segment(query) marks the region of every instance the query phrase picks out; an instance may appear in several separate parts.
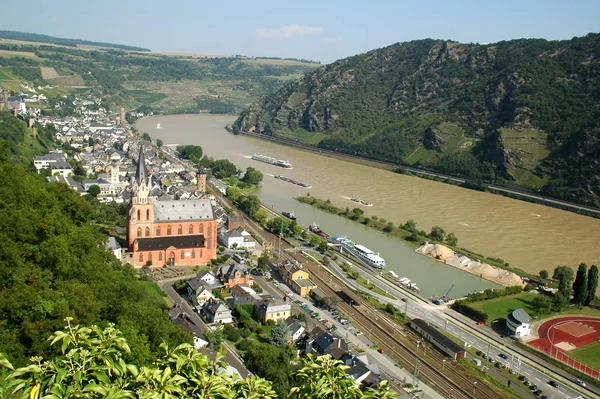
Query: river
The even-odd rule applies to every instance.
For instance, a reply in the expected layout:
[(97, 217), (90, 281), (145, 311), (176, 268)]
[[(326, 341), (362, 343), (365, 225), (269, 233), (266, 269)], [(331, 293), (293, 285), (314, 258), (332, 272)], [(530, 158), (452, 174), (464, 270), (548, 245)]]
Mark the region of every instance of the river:
[[(336, 205), (352, 209), (357, 205), (348, 199), (354, 195), (374, 204), (372, 208), (362, 207), (367, 215), (375, 215), (397, 225), (409, 219), (415, 220), (419, 229), (429, 231), (433, 225), (438, 225), (459, 237), (459, 245), (487, 256), (502, 258), (512, 266), (534, 273), (546, 268), (551, 273), (557, 265), (567, 265), (576, 268), (579, 263), (598, 264), (600, 259), (600, 220), (552, 208), (415, 177), (398, 174), (245, 136), (237, 136), (227, 132), (223, 127), (233, 122), (236, 117), (203, 114), (162, 116), (139, 119), (135, 124), (138, 129), (163, 140), (165, 144), (200, 144), (209, 157), (229, 159), (242, 169), (252, 166), (262, 171), (265, 176), (263, 188), (257, 193), (264, 203), (271, 205), (278, 211), (294, 210), (301, 224), (308, 225), (315, 220), (329, 235), (345, 235), (381, 254), (387, 261), (389, 269), (416, 282), (425, 297), (444, 294), (451, 284), (457, 284), (452, 296), (463, 295), (473, 290), (498, 286), (414, 253), (413, 247), (399, 239), (391, 237), (354, 222), (322, 212), (293, 200), (294, 195), (309, 193), (318, 198), (329, 199)], [(288, 170), (252, 160), (254, 153), (287, 160), (294, 166)], [(312, 185), (309, 190), (274, 178), (274, 174), (281, 174)]]

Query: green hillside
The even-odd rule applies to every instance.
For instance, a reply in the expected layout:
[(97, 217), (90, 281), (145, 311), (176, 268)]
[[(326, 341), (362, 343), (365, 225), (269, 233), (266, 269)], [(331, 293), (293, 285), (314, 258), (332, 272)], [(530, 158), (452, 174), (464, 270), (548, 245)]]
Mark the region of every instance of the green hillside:
[(124, 50), (141, 51), (151, 51), (148, 49), (139, 47), (117, 44), (91, 41), (85, 40), (60, 38), (47, 35), (31, 33), (12, 31), (0, 30), (0, 38), (23, 41), (28, 41), (61, 45), (64, 46), (70, 46), (74, 47), (83, 45), (88, 46), (93, 46), (111, 48), (115, 48)]
[(255, 98), (273, 92), (283, 84), (294, 80), (318, 67), (317, 63), (303, 60), (258, 58), (249, 58), (240, 56), (218, 57), (195, 55), (173, 55), (129, 50), (126, 45), (119, 48), (85, 48), (39, 44), (23, 44), (0, 41), (0, 87), (18, 94), (22, 89), (21, 84), (27, 82), (36, 86), (52, 86), (43, 89), (42, 93), (51, 98), (75, 91), (82, 93), (92, 91), (99, 97), (105, 98), (111, 107), (123, 106), (130, 111), (144, 105), (169, 113), (184, 113), (204, 111), (215, 113), (237, 113), (249, 105)]
[(427, 39), (397, 44), (334, 62), (283, 86), (275, 93), (265, 97), (242, 112), (234, 126), (234, 131), (251, 131), (295, 139), (322, 147), (402, 164), (417, 165), (475, 180), (514, 183), (532, 187), (552, 196), (582, 203), (600, 205), (600, 34), (591, 34), (568, 41), (516, 40), (484, 45)]

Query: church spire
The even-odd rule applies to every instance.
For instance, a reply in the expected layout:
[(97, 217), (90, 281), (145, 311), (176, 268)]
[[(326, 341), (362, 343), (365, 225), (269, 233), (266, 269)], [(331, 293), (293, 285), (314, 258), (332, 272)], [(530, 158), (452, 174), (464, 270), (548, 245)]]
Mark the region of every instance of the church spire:
[(136, 174), (136, 181), (139, 187), (143, 184), (146, 184), (147, 176), (147, 171), (145, 161), (144, 150), (143, 146), (140, 146), (140, 148), (137, 165)]

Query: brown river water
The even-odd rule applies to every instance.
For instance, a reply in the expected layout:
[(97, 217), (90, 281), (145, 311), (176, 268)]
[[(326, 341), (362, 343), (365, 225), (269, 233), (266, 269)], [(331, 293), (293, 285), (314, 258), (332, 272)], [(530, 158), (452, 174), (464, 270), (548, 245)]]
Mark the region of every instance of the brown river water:
[[(416, 282), (424, 296), (442, 295), (452, 283), (456, 283), (455, 294), (464, 294), (470, 291), (496, 285), (414, 253), (411, 246), (399, 239), (388, 236), (351, 221), (319, 211), (292, 199), (295, 195), (308, 193), (320, 199), (329, 199), (336, 205), (352, 209), (358, 205), (348, 199), (356, 195), (375, 206), (362, 208), (368, 216), (375, 215), (397, 225), (409, 219), (415, 220), (419, 229), (430, 231), (432, 226), (438, 225), (458, 236), (460, 246), (488, 256), (502, 258), (512, 266), (534, 273), (544, 269), (551, 271), (560, 264), (576, 268), (579, 263), (600, 264), (600, 220), (557, 209), (414, 177), (399, 174), (245, 136), (236, 136), (227, 132), (223, 126), (234, 122), (235, 116), (189, 115), (157, 116), (138, 120), (135, 127), (155, 138), (161, 138), (165, 144), (200, 144), (209, 157), (229, 159), (242, 169), (252, 166), (262, 171), (265, 176), (264, 183), (258, 194), (262, 201), (279, 211), (294, 210), (301, 224), (307, 225), (314, 221), (318, 222), (323, 230), (332, 235), (346, 235), (354, 241), (367, 246), (385, 258), (389, 269)], [(294, 167), (290, 170), (255, 161), (250, 158), (255, 153), (289, 161)], [(277, 173), (310, 184), (311, 188), (307, 189), (273, 178)]]

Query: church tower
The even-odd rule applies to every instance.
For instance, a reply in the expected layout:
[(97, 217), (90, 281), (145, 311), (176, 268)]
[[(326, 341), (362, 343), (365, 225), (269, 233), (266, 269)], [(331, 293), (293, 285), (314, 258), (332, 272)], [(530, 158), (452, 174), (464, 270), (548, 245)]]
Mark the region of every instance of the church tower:
[(145, 162), (144, 149), (142, 145), (139, 153), (135, 179), (132, 186), (131, 198), (128, 221), (128, 247), (131, 252), (133, 249), (133, 243), (136, 238), (146, 238), (155, 237), (152, 230), (154, 219), (154, 211), (153, 206), (154, 198), (149, 194), (152, 187), (151, 178), (148, 174)]
[(115, 195), (120, 182), (119, 177), (120, 164), (118, 163), (111, 167), (111, 173), (110, 182), (109, 193), (113, 195)]
[(197, 190), (204, 194), (206, 193), (206, 171), (202, 168), (197, 171), (196, 177), (197, 179)]

